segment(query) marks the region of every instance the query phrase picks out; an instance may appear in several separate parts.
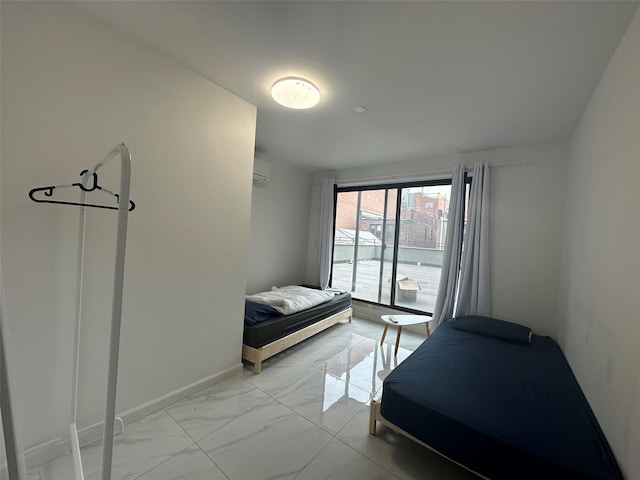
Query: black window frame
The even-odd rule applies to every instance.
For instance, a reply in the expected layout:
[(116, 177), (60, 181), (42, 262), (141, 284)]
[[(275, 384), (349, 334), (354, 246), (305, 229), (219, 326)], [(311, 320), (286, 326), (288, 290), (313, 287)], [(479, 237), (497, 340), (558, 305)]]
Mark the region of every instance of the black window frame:
[[(382, 303), (370, 300), (355, 298), (353, 299), (363, 303), (404, 312), (411, 314), (432, 316), (433, 312), (424, 311), (396, 304), (396, 280), (397, 276), (400, 223), (402, 204), (402, 191), (405, 189), (419, 187), (432, 187), (445, 185), (452, 186), (452, 178), (439, 178), (437, 179), (412, 181), (404, 182), (392, 182), (376, 184), (344, 186), (344, 187), (335, 186), (334, 191), (333, 232), (334, 245), (335, 247), (336, 221), (338, 194), (348, 192), (362, 192), (376, 190), (388, 190), (393, 189), (397, 190), (396, 197), (396, 207), (395, 218), (392, 269), (389, 304)], [(473, 178), (465, 172), (463, 181), (466, 187), (465, 195), (466, 199), (463, 209), (463, 217), (467, 214), (464, 212), (470, 191), (469, 186)], [(329, 284), (332, 287), (333, 281), (334, 248), (332, 248), (331, 269)], [(353, 262), (358, 262), (356, 257)], [(387, 206), (385, 202), (385, 212)], [(352, 277), (352, 282), (356, 281)]]

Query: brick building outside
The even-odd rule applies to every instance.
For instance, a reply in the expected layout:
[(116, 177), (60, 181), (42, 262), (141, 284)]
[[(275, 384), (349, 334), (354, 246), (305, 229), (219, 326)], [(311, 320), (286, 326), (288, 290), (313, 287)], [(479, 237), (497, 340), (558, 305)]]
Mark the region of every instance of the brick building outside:
[[(428, 193), (406, 189), (403, 193), (401, 202), (399, 242), (400, 246), (442, 249), (444, 244), (444, 236), (449, 205), (448, 197), (440, 193)], [(338, 197), (338, 203), (336, 211), (336, 228), (351, 230), (355, 230), (358, 199), (360, 194), (360, 214), (359, 231), (368, 232), (381, 240), (384, 220), (385, 200), (385, 190), (370, 190), (359, 192), (339, 192)], [(386, 243), (391, 244), (395, 231), (396, 189), (390, 189), (387, 200)]]

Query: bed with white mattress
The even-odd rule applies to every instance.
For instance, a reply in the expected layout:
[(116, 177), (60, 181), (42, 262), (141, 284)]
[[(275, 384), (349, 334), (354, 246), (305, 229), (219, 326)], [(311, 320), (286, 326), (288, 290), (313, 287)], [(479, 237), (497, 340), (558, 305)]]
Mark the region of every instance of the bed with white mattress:
[(352, 317), (351, 296), (346, 292), (330, 292), (304, 286), (288, 286), (279, 288), (274, 287), (269, 291), (246, 296), (242, 356), (243, 360), (254, 364), (254, 373), (261, 373), (261, 362), (346, 319), (350, 322)]

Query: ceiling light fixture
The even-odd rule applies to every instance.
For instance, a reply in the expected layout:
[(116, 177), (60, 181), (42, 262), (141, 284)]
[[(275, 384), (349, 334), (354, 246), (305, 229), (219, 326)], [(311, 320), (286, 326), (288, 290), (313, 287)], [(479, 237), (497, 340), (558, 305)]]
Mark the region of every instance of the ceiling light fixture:
[(315, 106), (319, 103), (320, 97), (320, 92), (312, 83), (305, 79), (292, 77), (286, 77), (275, 82), (271, 89), (271, 95), (276, 102), (288, 108), (295, 109), (307, 109)]

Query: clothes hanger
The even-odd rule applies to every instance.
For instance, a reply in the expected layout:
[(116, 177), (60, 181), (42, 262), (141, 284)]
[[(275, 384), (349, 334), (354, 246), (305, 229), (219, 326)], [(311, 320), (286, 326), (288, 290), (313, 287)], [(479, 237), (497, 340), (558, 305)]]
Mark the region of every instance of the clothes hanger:
[[(119, 194), (99, 185), (96, 171), (91, 173), (92, 184), (89, 186), (85, 185), (89, 171), (84, 169), (80, 174), (84, 181), (70, 184), (34, 188), (29, 191), (29, 197), (33, 202), (81, 206), (107, 209), (118, 210), (118, 206), (112, 206), (108, 205), (82, 202), (77, 202), (38, 198), (34, 195), (39, 192), (44, 192), (44, 197), (53, 197), (53, 190), (74, 187), (80, 188), (83, 193), (98, 190), (109, 194), (115, 197), (117, 202), (119, 202)], [(130, 200), (129, 212), (135, 210), (135, 203)]]

